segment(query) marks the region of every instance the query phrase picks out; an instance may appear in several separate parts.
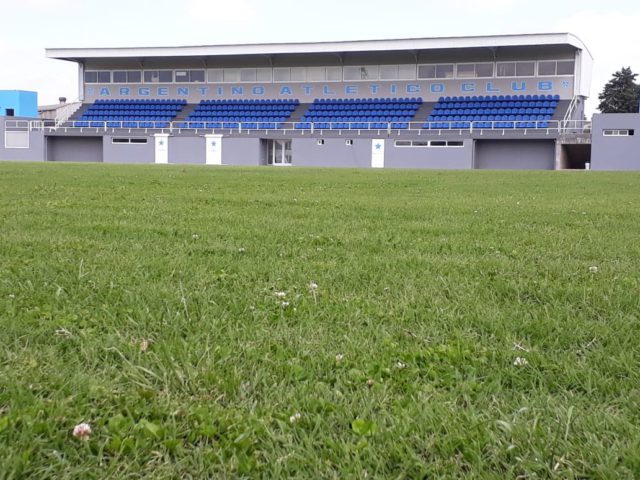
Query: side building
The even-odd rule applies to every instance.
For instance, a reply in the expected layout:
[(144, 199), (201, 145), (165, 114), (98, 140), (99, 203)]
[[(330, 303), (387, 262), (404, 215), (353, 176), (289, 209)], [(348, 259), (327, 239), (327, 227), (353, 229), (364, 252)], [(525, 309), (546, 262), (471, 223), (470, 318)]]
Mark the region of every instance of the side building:
[(42, 160), (129, 163), (186, 163), (203, 164), (388, 168), (489, 169), (552, 169), (584, 168), (590, 163), (590, 124), (584, 120), (584, 102), (590, 91), (592, 58), (586, 46), (573, 34), (550, 34), (283, 44), (94, 49), (49, 49), (46, 56), (78, 64), (80, 108), (55, 119), (5, 122), (5, 129), (30, 138), (41, 138), (42, 152), (37, 152)]

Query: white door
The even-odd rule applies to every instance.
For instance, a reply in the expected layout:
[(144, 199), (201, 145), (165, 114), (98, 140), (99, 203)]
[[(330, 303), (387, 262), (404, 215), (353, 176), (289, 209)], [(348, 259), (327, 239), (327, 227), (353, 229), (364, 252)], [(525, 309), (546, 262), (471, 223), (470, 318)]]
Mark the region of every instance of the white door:
[(384, 168), (385, 146), (385, 139), (373, 139), (372, 142), (372, 157), (371, 168)]
[(279, 166), (290, 166), (292, 163), (292, 151), (291, 147), (292, 143), (291, 140), (269, 140), (268, 146), (267, 161), (268, 165)]

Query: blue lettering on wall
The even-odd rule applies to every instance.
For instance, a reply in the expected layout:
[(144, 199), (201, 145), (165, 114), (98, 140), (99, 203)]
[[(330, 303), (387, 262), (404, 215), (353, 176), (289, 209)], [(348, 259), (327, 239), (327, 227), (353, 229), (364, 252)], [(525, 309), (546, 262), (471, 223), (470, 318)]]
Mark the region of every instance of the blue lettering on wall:
[(538, 83), (538, 90), (543, 91), (549, 91), (553, 90), (553, 82), (549, 81), (542, 81)]
[(370, 85), (369, 89), (370, 87), (371, 94), (375, 95), (379, 93), (379, 85)]
[(121, 96), (129, 96), (130, 94), (130, 88), (126, 87), (121, 87), (119, 90), (120, 97)]
[(421, 86), (417, 84), (408, 84), (406, 88), (407, 93), (411, 94), (414, 93), (420, 93), (421, 89)]
[(334, 95), (336, 94), (335, 91), (332, 90), (330, 86), (325, 85), (323, 89), (323, 94), (326, 95)]
[(461, 87), (461, 91), (464, 92), (475, 92), (476, 90), (476, 84), (472, 83), (462, 83)]
[(293, 95), (293, 91), (292, 91), (291, 87), (286, 86), (282, 86), (279, 94), (282, 96), (287, 95)]
[[(432, 93), (443, 93), (445, 90), (445, 85), (443, 84), (437, 83), (439, 84), (432, 84), (430, 87), (431, 94)], [(408, 92), (411, 93), (415, 93), (413, 92)]]
[(146, 87), (140, 87), (138, 90), (138, 95), (141, 96), (150, 96), (150, 88)]
[(102, 96), (111, 96), (111, 94), (109, 88), (103, 87), (102, 88), (101, 86), (99, 95)]
[(397, 94), (398, 92), (398, 86), (394, 84), (393, 83), (390, 87), (390, 93), (393, 94)]
[(220, 96), (224, 96), (224, 87), (218, 87), (217, 90), (217, 95)]
[(516, 81), (512, 82), (512, 90), (515, 91), (526, 91), (527, 89), (527, 83), (523, 81), (524, 82), (514, 82)]
[(198, 89), (200, 93), (203, 97), (207, 95), (209, 88), (210, 87), (199, 87)]
[(305, 95), (307, 96), (311, 96), (313, 91), (313, 87), (311, 86), (303, 86), (303, 90)]
[(501, 91), (500, 89), (494, 86), (492, 82), (487, 82), (486, 89), (487, 92), (493, 93), (497, 93)]
[(358, 87), (353, 85), (349, 85), (345, 87), (345, 94), (348, 95), (357, 95), (358, 93)]
[(562, 83), (562, 87), (567, 89), (571, 87), (571, 82), (568, 80), (563, 80)]
[(185, 87), (178, 87), (177, 91), (177, 95), (180, 96), (189, 96), (189, 88)]
[(252, 89), (252, 94), (256, 96), (261, 96), (265, 95), (266, 91), (265, 87), (261, 86), (254, 86)]
[(157, 92), (158, 96), (168, 96), (169, 94), (169, 89), (165, 87), (160, 87)]

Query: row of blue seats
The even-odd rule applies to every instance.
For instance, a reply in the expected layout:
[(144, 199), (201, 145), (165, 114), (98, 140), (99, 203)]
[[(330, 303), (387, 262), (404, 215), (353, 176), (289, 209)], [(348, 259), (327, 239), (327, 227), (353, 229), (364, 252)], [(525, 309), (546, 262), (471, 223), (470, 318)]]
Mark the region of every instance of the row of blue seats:
[(248, 130), (263, 129), (278, 129), (282, 128), (282, 122), (249, 122), (245, 123), (237, 122), (177, 122), (176, 127), (183, 129), (218, 129), (222, 128), (229, 129), (237, 129), (241, 127)]
[(244, 105), (248, 104), (261, 105), (272, 105), (274, 104), (279, 105), (284, 104), (299, 105), (300, 101), (296, 99), (274, 99), (252, 100), (244, 99), (246, 100), (201, 100), (199, 105)]
[(543, 101), (547, 100), (560, 101), (560, 95), (542, 95), (503, 95), (495, 96), (497, 95), (489, 96), (454, 96), (440, 97), (438, 101), (440, 103), (479, 101), (533, 101)]
[(173, 107), (167, 108), (112, 108), (96, 108), (92, 107), (92, 108), (85, 110), (85, 113), (91, 112), (102, 113), (110, 113), (131, 112), (132, 114), (141, 113), (146, 113), (150, 112), (153, 114), (157, 113), (174, 114), (178, 113), (182, 109)]
[(334, 111), (351, 110), (369, 110), (373, 109), (390, 110), (402, 109), (405, 110), (419, 110), (419, 105), (410, 104), (392, 103), (387, 104), (379, 103), (371, 103), (369, 104), (324, 104), (312, 105), (308, 110), (321, 110), (319, 111), (328, 110)]
[(432, 116), (428, 117), (427, 122), (458, 121), (513, 121), (543, 121), (552, 120), (553, 116), (549, 115), (481, 115), (476, 115), (474, 116)]
[(200, 111), (235, 111), (233, 110), (242, 111), (286, 111), (290, 112), (296, 109), (296, 105), (199, 105), (193, 110)]
[(84, 116), (76, 120), (81, 121), (170, 121), (176, 117), (170, 116)]
[(304, 116), (299, 119), (303, 122), (380, 122), (382, 121), (391, 122), (395, 121), (400, 122), (410, 121), (415, 117), (411, 116), (330, 116)]
[(459, 108), (555, 108), (558, 106), (558, 102), (553, 101), (521, 102), (474, 102), (440, 103), (434, 104), (433, 110)]
[(416, 112), (412, 110), (384, 110), (373, 109), (369, 110), (342, 110), (338, 111), (326, 110), (309, 110), (304, 114), (309, 116), (311, 115), (330, 116), (344, 116), (367, 115), (407, 115), (414, 116)]
[(549, 108), (527, 108), (515, 109), (508, 108), (504, 109), (451, 109), (435, 110), (429, 115), (486, 115), (493, 114), (491, 115), (506, 114), (525, 114), (529, 115), (534, 114), (547, 114), (552, 115), (555, 113), (555, 109)]
[(546, 129), (550, 127), (550, 123), (546, 121), (540, 122), (458, 122), (426, 123), (422, 125), (423, 129), (437, 130), (458, 129), (468, 130), (472, 127), (475, 129)]
[(308, 130), (312, 128), (322, 130), (353, 130), (376, 129), (387, 129), (390, 127), (393, 129), (409, 129), (409, 122), (325, 122), (320, 122), (316, 123), (308, 122), (300, 122), (295, 124), (295, 129), (302, 130)]
[(315, 99), (313, 103), (316, 104), (334, 104), (338, 103), (347, 104), (355, 104), (378, 103), (410, 103), (419, 104), (423, 103), (423, 99), (419, 97), (417, 98), (380, 98), (336, 99)]
[(200, 122), (204, 121), (205, 122), (209, 121), (214, 122), (280, 122), (284, 122), (290, 117), (278, 116), (245, 117), (233, 116), (210, 116), (202, 117), (200, 116), (196, 117), (190, 116), (185, 119), (187, 121)]
[(151, 128), (158, 129), (170, 127), (170, 122), (150, 121), (79, 121), (75, 121), (71, 124), (77, 128)]

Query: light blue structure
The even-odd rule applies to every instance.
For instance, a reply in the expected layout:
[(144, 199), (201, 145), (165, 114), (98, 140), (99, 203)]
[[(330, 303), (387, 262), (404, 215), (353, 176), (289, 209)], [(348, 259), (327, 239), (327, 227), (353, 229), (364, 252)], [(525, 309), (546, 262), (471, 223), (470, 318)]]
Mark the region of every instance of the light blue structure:
[(0, 116), (7, 117), (34, 118), (38, 118), (38, 98), (36, 92), (15, 90), (0, 90)]

